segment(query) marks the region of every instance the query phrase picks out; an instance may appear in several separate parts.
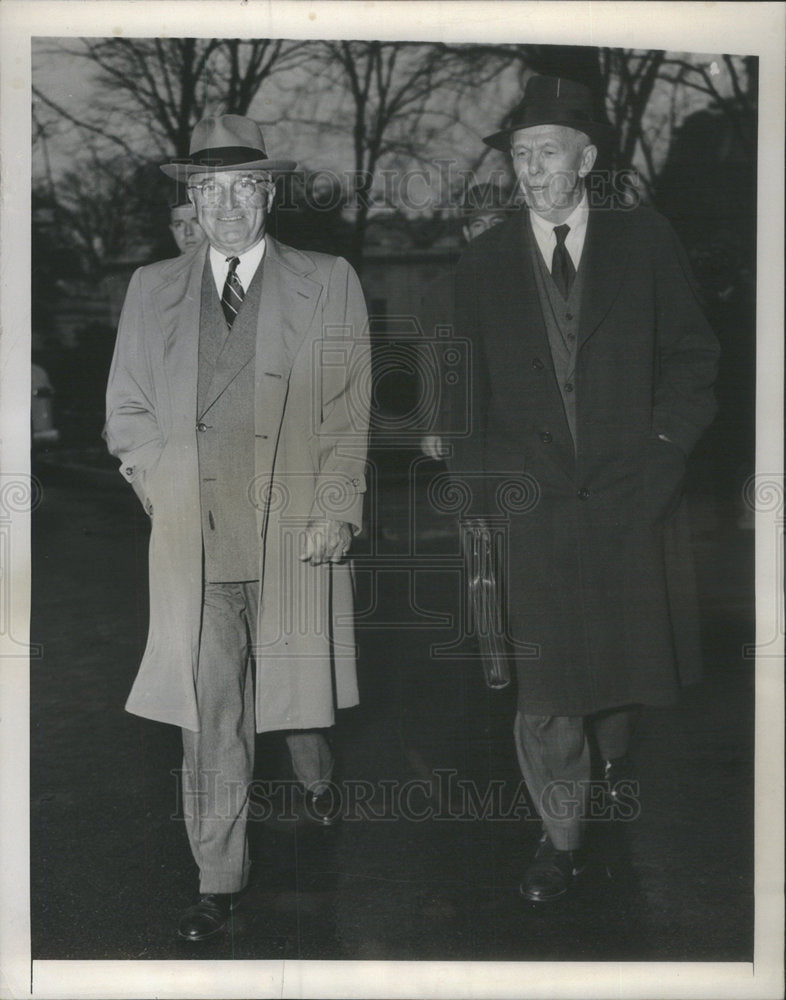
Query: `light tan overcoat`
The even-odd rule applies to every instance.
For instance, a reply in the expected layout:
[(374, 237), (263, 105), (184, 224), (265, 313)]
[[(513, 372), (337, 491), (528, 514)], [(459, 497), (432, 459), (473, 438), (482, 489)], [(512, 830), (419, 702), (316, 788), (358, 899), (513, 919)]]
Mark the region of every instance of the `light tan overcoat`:
[[(261, 593), (256, 636), (256, 730), (325, 727), (334, 723), (334, 709), (358, 703), (352, 620), (353, 588), (350, 563), (314, 567), (299, 560), (304, 526), (310, 517), (331, 517), (361, 527), (370, 391), (370, 364), (366, 308), (356, 274), (344, 259), (294, 250), (267, 236), (255, 356), (255, 477), (248, 490), (258, 514)], [(200, 728), (195, 692), (202, 598), (202, 550), (196, 430), (200, 289), (208, 245), (191, 253), (138, 269), (132, 277), (123, 308), (107, 392), (106, 442), (152, 519), (149, 563), (150, 619), (146, 649), (126, 707), (129, 712), (196, 731)]]

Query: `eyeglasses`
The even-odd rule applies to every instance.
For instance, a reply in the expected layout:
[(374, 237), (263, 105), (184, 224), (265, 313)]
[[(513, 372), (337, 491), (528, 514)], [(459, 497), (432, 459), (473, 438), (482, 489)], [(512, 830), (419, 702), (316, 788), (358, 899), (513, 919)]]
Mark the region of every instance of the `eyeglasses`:
[[(237, 200), (247, 202), (261, 199), (263, 191), (269, 192), (274, 186), (271, 178), (243, 176), (234, 180), (228, 186)], [(225, 187), (212, 178), (193, 185), (188, 185), (188, 190), (197, 191), (206, 203), (211, 204), (219, 201), (224, 191)]]

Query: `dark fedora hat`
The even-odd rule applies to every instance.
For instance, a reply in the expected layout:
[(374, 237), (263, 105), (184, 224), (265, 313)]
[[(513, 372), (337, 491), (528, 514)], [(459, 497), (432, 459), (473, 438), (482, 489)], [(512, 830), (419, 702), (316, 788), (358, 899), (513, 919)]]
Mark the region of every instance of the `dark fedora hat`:
[(566, 78), (546, 76), (533, 76), (528, 80), (523, 99), (511, 115), (511, 125), (483, 139), (484, 144), (505, 152), (510, 149), (510, 134), (521, 129), (542, 125), (559, 125), (569, 127), (586, 134), (595, 145), (611, 137), (613, 130), (608, 123), (597, 120), (594, 116), (591, 91), (584, 85)]
[(292, 172), (296, 166), (296, 161), (272, 159), (266, 154), (262, 132), (258, 124), (247, 117), (230, 114), (205, 117), (195, 125), (191, 139), (188, 158), (175, 159), (159, 168), (169, 177), (182, 181), (196, 173), (248, 169), (258, 169), (276, 173)]

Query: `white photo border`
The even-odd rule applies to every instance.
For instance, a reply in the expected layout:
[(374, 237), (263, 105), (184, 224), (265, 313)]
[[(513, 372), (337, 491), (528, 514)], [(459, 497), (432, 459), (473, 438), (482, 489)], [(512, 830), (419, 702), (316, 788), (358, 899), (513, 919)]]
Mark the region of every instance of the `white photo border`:
[[(6, 476), (29, 477), (31, 38), (89, 35), (320, 38), (392, 38), (400, 40), (493, 41), (626, 47), (755, 55), (760, 59), (758, 270), (757, 472), (780, 484), (780, 509), (758, 510), (756, 532), (757, 643), (772, 637), (783, 597), (773, 540), (783, 528), (783, 346), (784, 4), (723, 3), (415, 2), (304, 2), (300, 0), (3, 0), (0, 9), (2, 68), (0, 103), (1, 306), (0, 321), (0, 472)], [(30, 948), (29, 865), (29, 663), (14, 644), (29, 636), (30, 592), (30, 516), (23, 508), (14, 514), (8, 563), (0, 569), (0, 581), (10, 602), (7, 635), (0, 636), (0, 808), (3, 818), (0, 830), (0, 997), (418, 997), (544, 997), (708, 998), (775, 997), (783, 994), (783, 634), (756, 667), (756, 774), (755, 947), (753, 963), (259, 962), (31, 961)]]

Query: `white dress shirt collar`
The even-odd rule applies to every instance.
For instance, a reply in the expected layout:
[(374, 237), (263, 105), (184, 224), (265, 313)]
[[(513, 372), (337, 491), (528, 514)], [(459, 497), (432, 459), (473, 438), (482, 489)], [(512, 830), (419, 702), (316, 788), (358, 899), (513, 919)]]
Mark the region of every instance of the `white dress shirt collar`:
[[(258, 267), (264, 256), (265, 250), (265, 238), (263, 237), (257, 244), (242, 254), (234, 255), (240, 257), (236, 272), (245, 292), (247, 291)], [(233, 259), (211, 245), (209, 252), (210, 263), (214, 280), (219, 296), (221, 297), (229, 268), (229, 260)]]
[[(581, 199), (564, 223), (571, 227), (564, 243), (576, 270), (578, 270), (585, 240), (589, 213), (588, 196), (585, 188)], [(556, 237), (554, 233), (554, 223), (545, 220), (530, 209), (529, 216), (535, 238), (547, 267), (551, 268), (553, 252), (556, 245)]]

